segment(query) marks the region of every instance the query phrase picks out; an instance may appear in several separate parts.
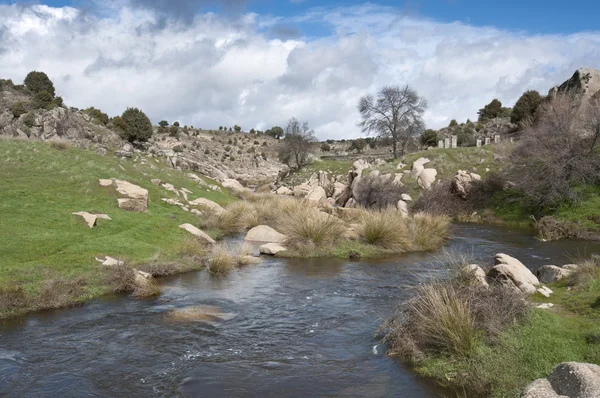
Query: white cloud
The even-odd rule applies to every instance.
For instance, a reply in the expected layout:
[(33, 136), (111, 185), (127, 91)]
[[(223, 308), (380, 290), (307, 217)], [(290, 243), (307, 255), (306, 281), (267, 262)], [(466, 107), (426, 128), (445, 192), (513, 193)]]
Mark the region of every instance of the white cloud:
[[(523, 91), (532, 88), (543, 92), (566, 79), (579, 67), (600, 65), (600, 31), (567, 35), (534, 35), (455, 23), (442, 23), (413, 16), (404, 16), (395, 9), (373, 5), (331, 9), (315, 9), (292, 18), (268, 17), (249, 13), (233, 21), (214, 14), (199, 15), (190, 24), (167, 19), (151, 9), (115, 8), (115, 3), (109, 3), (103, 17), (64, 7), (0, 5), (0, 33), (4, 36), (0, 46), (0, 77), (21, 81), (29, 70), (44, 70), (49, 74), (67, 104), (80, 107), (95, 106), (112, 115), (120, 114), (127, 106), (141, 107), (155, 122), (165, 119), (205, 128), (236, 124), (263, 129), (275, 124), (283, 124), (292, 116), (309, 121), (321, 138), (346, 138), (360, 135), (356, 105), (359, 97), (386, 84), (411, 84), (430, 102), (425, 118), (430, 127), (441, 127), (454, 118), (459, 120), (474, 119), (478, 109), (495, 97), (510, 107)], [(274, 39), (268, 33), (270, 27), (308, 23), (326, 24), (334, 34), (314, 39)]]

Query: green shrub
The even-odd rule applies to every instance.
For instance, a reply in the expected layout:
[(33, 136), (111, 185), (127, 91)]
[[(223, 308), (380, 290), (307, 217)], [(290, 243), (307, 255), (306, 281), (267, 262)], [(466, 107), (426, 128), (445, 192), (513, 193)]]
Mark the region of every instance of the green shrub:
[(177, 137), (179, 131), (178, 127), (173, 124), (169, 129), (169, 135), (172, 137)]
[(420, 141), (423, 146), (432, 147), (438, 146), (437, 145), (439, 138), (436, 130), (428, 129), (422, 133), (420, 137)]
[(131, 142), (138, 141), (147, 141), (152, 135), (152, 125), (149, 119), (144, 112), (137, 108), (129, 108), (122, 114), (121, 118), (124, 123), (124, 138)]
[(115, 117), (111, 119), (111, 123), (114, 128), (119, 131), (123, 133), (124, 133), (127, 127), (126, 123), (124, 121), (121, 116), (115, 116)]
[(241, 127), (237, 125), (236, 126), (235, 124), (234, 129), (236, 132), (240, 132), (241, 131)]
[(109, 121), (109, 118), (107, 114), (102, 112), (102, 111), (93, 107), (91, 107), (86, 109), (82, 111), (91, 117), (98, 123), (102, 125), (107, 125)]
[(526, 119), (534, 117), (534, 115), (542, 101), (542, 97), (537, 91), (533, 90), (528, 90), (520, 97), (513, 108), (511, 116), (511, 123), (520, 123)]
[(49, 107), (53, 100), (53, 95), (46, 91), (40, 91), (35, 94), (31, 102), (31, 105), (34, 109), (47, 108)]
[(159, 126), (163, 128), (165, 128), (169, 125), (168, 121), (164, 120), (163, 120), (159, 122)]
[(180, 127), (180, 123), (177, 121), (173, 123), (173, 126), (178, 127)]
[(321, 151), (325, 152), (329, 152), (331, 150), (331, 146), (327, 143), (322, 143), (320, 149), (321, 147)]
[(26, 77), (24, 82), (26, 87), (34, 94), (42, 92), (47, 92), (51, 97), (50, 101), (55, 95), (55, 90), (54, 86), (52, 82), (44, 72), (32, 71)]
[(35, 124), (35, 116), (33, 113), (29, 112), (30, 113), (27, 113), (23, 120), (24, 125), (30, 128), (34, 126)]
[(64, 105), (63, 100), (63, 98), (59, 96), (56, 96), (52, 101), (49, 107), (51, 109), (57, 107), (61, 107)]
[(23, 103), (21, 102), (13, 104), (9, 108), (14, 117), (19, 117), (24, 114), (28, 112), (27, 111)]
[(453, 127), (458, 126), (458, 124), (456, 120), (454, 119), (453, 118), (449, 124), (449, 127)]
[(478, 111), (479, 118), (478, 119), (481, 123), (491, 119), (501, 116), (503, 108), (501, 103), (498, 99), (494, 99), (483, 108)]

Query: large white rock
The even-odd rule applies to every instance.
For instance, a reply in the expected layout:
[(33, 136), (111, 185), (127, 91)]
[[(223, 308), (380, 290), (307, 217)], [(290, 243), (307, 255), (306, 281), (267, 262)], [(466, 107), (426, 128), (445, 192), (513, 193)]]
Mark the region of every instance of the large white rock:
[(125, 210), (135, 212), (143, 212), (147, 211), (148, 205), (147, 200), (143, 199), (119, 198), (117, 199), (119, 208)]
[(310, 193), (313, 188), (310, 185), (306, 184), (300, 184), (302, 185), (295, 186), (293, 189), (293, 195), (297, 197), (304, 197)]
[(420, 158), (414, 162), (412, 166), (412, 169), (411, 174), (413, 178), (417, 179), (421, 173), (424, 169), (425, 164), (430, 162), (430, 160), (426, 158)]
[(260, 253), (270, 255), (275, 255), (279, 253), (288, 250), (283, 246), (277, 243), (268, 243), (263, 245), (259, 248)]
[(453, 178), (451, 188), (452, 192), (464, 199), (466, 199), (468, 193), (471, 187), (471, 184), (476, 181), (481, 181), (481, 176), (477, 174), (459, 169)]
[(89, 213), (87, 212), (74, 212), (73, 215), (76, 215), (82, 217), (89, 228), (93, 228), (96, 224), (97, 216)]
[(572, 273), (572, 270), (561, 268), (557, 266), (553, 265), (544, 265), (538, 269), (536, 273), (538, 278), (540, 282), (546, 284), (550, 284), (558, 281), (562, 279)]
[(521, 396), (523, 398), (595, 398), (600, 397), (600, 366), (594, 364), (570, 362), (565, 362), (556, 366), (551, 372), (547, 379), (539, 379), (530, 384), (525, 390)]
[(362, 175), (361, 174), (363, 170), (371, 167), (371, 166), (367, 161), (363, 159), (359, 159), (353, 163), (353, 167), (356, 171), (358, 175)]
[(276, 190), (275, 193), (278, 195), (293, 195), (293, 191), (287, 187), (283, 186), (282, 186)]
[(391, 183), (398, 186), (404, 186), (404, 184), (402, 181), (403, 174), (399, 173), (397, 173), (396, 175), (395, 173), (393, 180), (392, 179)]
[(410, 201), (412, 201), (412, 199), (410, 195), (404, 193), (401, 195), (401, 199), (407, 202)]
[(74, 212), (73, 215), (76, 215), (82, 217), (88, 226), (89, 228), (93, 228), (96, 224), (97, 219), (103, 219), (111, 221), (112, 219), (111, 217), (106, 214), (92, 214), (88, 212)]
[(535, 275), (524, 265), (517, 259), (505, 254), (497, 254), (495, 257), (495, 266), (491, 268), (487, 275), (489, 279), (507, 286), (517, 289), (526, 294), (530, 295), (536, 292), (536, 288), (539, 284), (539, 281)]
[(99, 182), (100, 186), (105, 187), (107, 187), (113, 185), (113, 180), (111, 179), (99, 179)]
[(409, 214), (408, 207), (407, 203), (405, 201), (401, 200), (399, 200), (396, 205), (397, 210), (399, 211), (404, 218), (407, 218)]
[(210, 244), (214, 244), (216, 243), (214, 239), (213, 239), (208, 235), (204, 232), (191, 224), (187, 223), (179, 226), (179, 228), (181, 228), (185, 230), (200, 239)]
[(103, 265), (106, 266), (119, 266), (124, 264), (124, 262), (108, 256), (103, 257), (105, 258), (100, 258), (96, 257), (95, 259)]
[(481, 286), (486, 287), (490, 286), (489, 285), (486, 279), (486, 274), (485, 272), (479, 265), (475, 264), (470, 264), (465, 267), (465, 269), (472, 277), (475, 282)]
[(135, 199), (148, 200), (148, 192), (147, 190), (136, 185), (123, 180), (115, 180), (114, 183), (116, 187), (117, 192), (118, 192), (123, 196), (127, 198)]
[(258, 242), (271, 243), (285, 243), (287, 239), (287, 236), (266, 225), (259, 225), (249, 230), (245, 238), (246, 241)]
[(238, 180), (234, 179), (224, 179), (222, 182), (222, 186), (226, 188), (235, 193), (241, 193), (247, 191), (248, 189), (243, 186)]
[(417, 182), (422, 189), (430, 189), (432, 185), (435, 181), (437, 174), (437, 170), (435, 169), (423, 169), (419, 175), (417, 179)]
[(192, 201), (188, 202), (190, 206), (194, 206), (204, 208), (209, 210), (215, 213), (216, 214), (220, 214), (225, 211), (225, 209), (215, 202), (205, 198), (199, 198)]
[(318, 203), (327, 199), (327, 196), (325, 191), (322, 186), (318, 186), (310, 191), (306, 197), (307, 200)]

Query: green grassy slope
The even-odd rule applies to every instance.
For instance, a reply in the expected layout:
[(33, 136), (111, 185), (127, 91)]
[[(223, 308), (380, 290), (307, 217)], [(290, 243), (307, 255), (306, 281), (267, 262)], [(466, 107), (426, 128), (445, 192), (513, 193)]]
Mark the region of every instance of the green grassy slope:
[[(102, 156), (92, 152), (74, 148), (60, 149), (43, 142), (0, 140), (0, 287), (21, 285), (30, 295), (39, 290), (41, 283), (50, 278), (62, 278), (70, 280), (80, 277), (86, 278), (85, 295), (92, 296), (104, 293), (102, 284), (98, 279), (99, 263), (94, 260), (95, 256), (108, 255), (126, 260), (131, 263), (140, 263), (159, 256), (166, 259), (176, 257), (182, 242), (188, 235), (177, 226), (187, 222), (198, 224), (198, 217), (159, 200), (176, 196), (151, 183), (151, 179), (158, 178), (179, 188), (185, 187), (192, 191), (191, 199), (203, 197), (225, 204), (235, 199), (228, 194), (202, 189), (182, 173), (167, 167), (163, 160), (149, 158), (144, 162), (118, 159), (112, 155)], [(147, 213), (134, 213), (119, 209), (116, 202), (117, 194), (113, 187), (103, 188), (98, 185), (99, 178), (120, 178), (149, 190), (149, 209)], [(98, 225), (90, 230), (80, 218), (71, 214), (78, 211), (105, 213), (112, 217), (112, 221), (98, 220)]]

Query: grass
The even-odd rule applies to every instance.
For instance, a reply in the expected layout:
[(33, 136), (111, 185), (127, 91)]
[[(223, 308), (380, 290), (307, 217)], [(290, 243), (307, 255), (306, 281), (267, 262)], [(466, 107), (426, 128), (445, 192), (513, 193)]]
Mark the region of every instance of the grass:
[(311, 175), (315, 173), (318, 174), (319, 171), (323, 171), (327, 172), (329, 178), (338, 175), (347, 175), (349, 171), (353, 169), (353, 161), (322, 159), (316, 159), (315, 161), (299, 170), (292, 172), (286, 179), (286, 184), (293, 186), (300, 185), (310, 178)]
[(476, 290), (458, 276), (443, 281), (435, 280), (420, 286), (408, 305), (399, 308), (399, 312), (385, 326), (389, 328), (386, 339), (391, 343), (390, 354), (399, 356), (411, 363), (419, 374), (432, 378), (439, 384), (453, 389), (467, 396), (488, 397), (519, 397), (526, 385), (539, 378), (545, 378), (558, 363), (570, 361), (600, 364), (600, 272), (600, 260), (585, 260), (579, 274), (549, 287), (556, 293), (548, 299), (537, 294), (530, 299), (535, 303), (552, 301), (556, 306), (549, 311), (524, 306), (524, 302), (509, 289), (493, 286), (489, 288)]
[[(189, 236), (177, 226), (184, 223), (198, 224), (199, 218), (159, 199), (176, 196), (151, 183), (151, 179), (158, 178), (179, 188), (186, 188), (192, 191), (191, 199), (205, 197), (224, 205), (236, 200), (228, 194), (200, 188), (184, 174), (168, 167), (163, 160), (141, 157), (131, 160), (120, 160), (110, 155), (102, 156), (90, 151), (41, 142), (14, 140), (0, 140), (0, 179), (2, 186), (0, 193), (0, 265), (0, 288), (18, 287), (30, 303), (43, 292), (44, 284), (49, 280), (75, 281), (83, 280), (80, 289), (72, 290), (68, 302), (76, 303), (112, 291), (112, 287), (106, 284), (104, 271), (94, 257), (106, 255), (125, 260), (129, 264), (138, 265), (155, 261), (166, 263), (181, 258), (182, 242)], [(141, 186), (149, 190), (149, 210), (145, 213), (132, 213), (117, 208), (115, 189), (100, 187), (97, 181), (102, 178), (119, 178)], [(109, 214), (113, 221), (99, 220), (97, 226), (92, 229), (86, 228), (77, 217), (71, 215), (75, 210)], [(0, 310), (0, 317), (16, 312)], [(210, 184), (216, 183), (208, 178)]]

